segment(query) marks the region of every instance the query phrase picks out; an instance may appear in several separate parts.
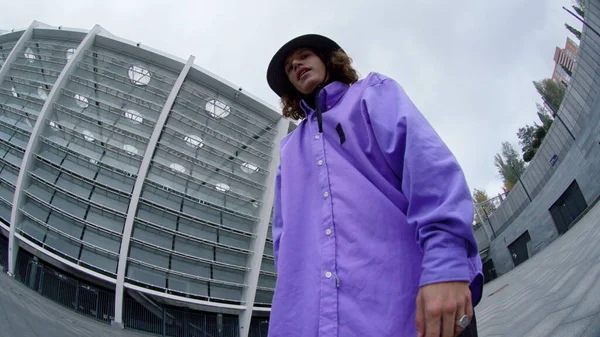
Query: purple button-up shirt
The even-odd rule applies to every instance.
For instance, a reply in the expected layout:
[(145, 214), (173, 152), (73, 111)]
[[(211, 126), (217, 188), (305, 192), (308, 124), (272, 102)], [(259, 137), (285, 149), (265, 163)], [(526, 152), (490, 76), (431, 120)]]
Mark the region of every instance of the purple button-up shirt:
[(461, 169), (451, 152), (402, 89), (397, 82), (380, 74), (374, 73), (351, 86), (338, 82), (329, 83), (319, 94), (318, 100), (323, 112), (323, 133), (319, 132), (314, 110), (302, 102), (307, 118), (281, 142), (281, 160), (277, 176), (273, 228), (275, 262), (278, 274), (270, 319), (269, 335), (275, 337), (415, 336), (416, 297), (420, 286), (447, 281), (470, 281), (474, 304), (480, 299), (483, 280), (479, 255), (472, 228), (474, 210), (470, 192)]

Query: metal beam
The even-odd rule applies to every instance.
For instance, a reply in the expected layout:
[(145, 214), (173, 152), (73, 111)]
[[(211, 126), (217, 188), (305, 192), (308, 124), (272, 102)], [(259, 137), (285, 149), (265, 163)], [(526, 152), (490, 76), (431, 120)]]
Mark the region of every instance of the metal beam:
[(30, 40), (33, 36), (33, 30), (41, 24), (37, 21), (33, 21), (20, 37), (18, 41), (13, 48), (9, 54), (9, 56), (5, 59), (4, 64), (0, 70), (0, 84), (2, 84), (7, 73), (9, 72), (10, 66), (18, 57), (18, 54), (22, 52), (23, 47), (24, 47), (26, 42)]
[[(20, 223), (22, 215), (20, 209), (25, 198), (24, 188), (28, 186), (30, 176), (26, 173), (29, 171), (34, 160), (34, 154), (39, 146), (40, 142), (40, 135), (46, 125), (46, 117), (52, 110), (54, 104), (60, 95), (60, 90), (64, 87), (75, 68), (77, 63), (83, 58), (85, 50), (90, 49), (95, 40), (95, 36), (103, 29), (98, 25), (95, 25), (78, 46), (72, 58), (67, 63), (52, 88), (40, 112), (32, 131), (26, 148), (16, 184), (11, 215), (11, 225), (9, 235), (9, 269), (9, 275), (14, 275), (17, 254), (19, 245), (15, 236), (16, 226)], [(39, 25), (35, 21), (23, 35), (17, 45), (22, 42), (21, 46), (15, 46), (9, 58), (15, 53), (20, 53), (26, 39), (29, 40), (33, 34), (33, 29)]]
[(156, 148), (160, 136), (175, 100), (187, 75), (195, 60), (195, 56), (190, 56), (178, 77), (165, 103), (151, 136), (142, 161), (139, 170), (130, 201), (122, 237), (117, 274), (117, 279), (115, 295), (115, 310), (114, 321), (110, 323), (115, 327), (123, 328), (123, 302), (125, 274), (132, 230), (144, 182), (148, 172), (152, 158)]
[(276, 124), (276, 134), (273, 141), (274, 144), (271, 153), (272, 159), (268, 167), (269, 175), (266, 177), (267, 181), (266, 188), (263, 193), (261, 210), (259, 212), (259, 221), (256, 227), (256, 235), (251, 244), (250, 249), (253, 253), (249, 256), (248, 263), (249, 270), (246, 275), (245, 283), (247, 285), (242, 294), (242, 302), (247, 307), (239, 316), (240, 337), (247, 337), (249, 333), (251, 321), (260, 271), (266, 240), (274, 199), (276, 173), (279, 162), (280, 142), (287, 134), (290, 121), (281, 117)]

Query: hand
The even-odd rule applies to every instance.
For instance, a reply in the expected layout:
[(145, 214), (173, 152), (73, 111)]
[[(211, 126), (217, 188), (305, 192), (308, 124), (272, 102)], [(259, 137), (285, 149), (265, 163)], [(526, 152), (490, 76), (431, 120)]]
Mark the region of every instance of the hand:
[(463, 331), (455, 322), (466, 314), (471, 322), (473, 315), (473, 310), (471, 297), (471, 293), (468, 282), (447, 282), (432, 284), (421, 287), (417, 296), (416, 310), (416, 317), (415, 321), (419, 337), (456, 337)]

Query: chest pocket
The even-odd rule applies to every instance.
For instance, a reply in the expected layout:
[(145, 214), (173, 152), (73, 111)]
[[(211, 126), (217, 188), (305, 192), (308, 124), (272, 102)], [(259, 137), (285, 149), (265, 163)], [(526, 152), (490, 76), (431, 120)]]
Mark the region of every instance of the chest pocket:
[(340, 140), (340, 144), (343, 145), (345, 143), (346, 139), (344, 131), (342, 127), (341, 123), (338, 123), (336, 127), (336, 130), (338, 134)]

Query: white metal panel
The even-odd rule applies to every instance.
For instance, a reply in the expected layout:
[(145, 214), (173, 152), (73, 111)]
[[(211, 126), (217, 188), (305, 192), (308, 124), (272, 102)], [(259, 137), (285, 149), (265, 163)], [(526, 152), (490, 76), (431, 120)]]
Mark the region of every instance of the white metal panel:
[(271, 152), (272, 159), (268, 166), (267, 186), (261, 199), (262, 203), (259, 215), (260, 220), (256, 228), (256, 236), (253, 241), (250, 248), (253, 253), (249, 258), (248, 265), (249, 269), (244, 283), (248, 285), (244, 290), (242, 297), (242, 302), (248, 307), (239, 316), (240, 337), (247, 337), (249, 333), (255, 298), (261, 266), (262, 260), (274, 199), (276, 172), (279, 162), (279, 143), (287, 134), (289, 123), (288, 119), (281, 118), (277, 123), (276, 129), (277, 133), (274, 140), (274, 145)]
[(123, 297), (125, 274), (127, 263), (127, 257), (136, 213), (138, 206), (143, 184), (149, 169), (153, 154), (155, 150), (162, 130), (164, 126), (172, 106), (183, 83), (196, 57), (190, 56), (173, 87), (156, 124), (145, 152), (144, 157), (140, 166), (136, 182), (133, 190), (123, 233), (117, 275), (117, 283), (115, 295), (115, 311), (114, 324), (122, 327), (123, 313)]
[[(9, 274), (14, 275), (18, 245), (15, 240), (15, 229), (20, 220), (22, 215), (20, 209), (25, 198), (24, 197), (23, 187), (28, 185), (29, 177), (28, 171), (35, 160), (34, 153), (40, 142), (39, 136), (46, 125), (45, 120), (48, 113), (60, 94), (61, 89), (67, 81), (69, 76), (73, 71), (77, 62), (82, 56), (84, 50), (90, 48), (93, 43), (95, 35), (102, 29), (100, 26), (96, 25), (81, 42), (73, 56), (67, 63), (63, 71), (57, 80), (44, 104), (34, 127), (26, 149), (16, 185), (11, 216), (11, 226), (9, 236)], [(18, 44), (22, 45), (33, 36), (33, 30), (38, 23), (34, 21), (26, 33), (22, 37)], [(14, 47), (13, 52), (18, 53), (22, 49), (18, 46)], [(14, 56), (12, 52), (9, 59)]]

